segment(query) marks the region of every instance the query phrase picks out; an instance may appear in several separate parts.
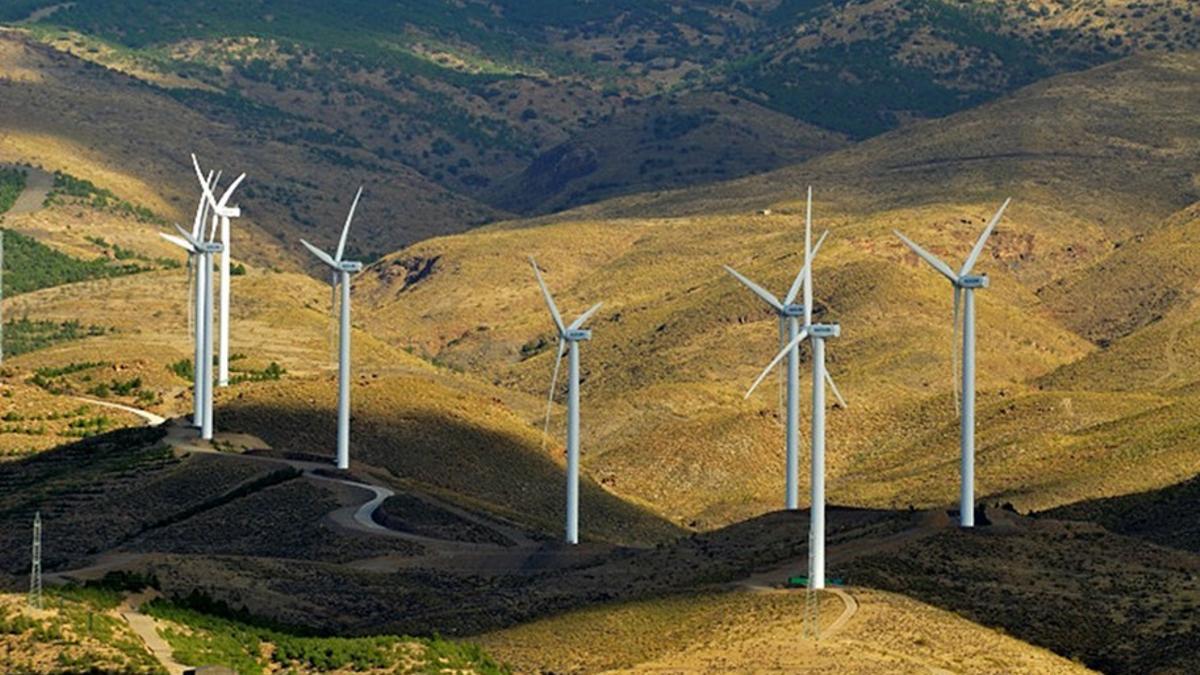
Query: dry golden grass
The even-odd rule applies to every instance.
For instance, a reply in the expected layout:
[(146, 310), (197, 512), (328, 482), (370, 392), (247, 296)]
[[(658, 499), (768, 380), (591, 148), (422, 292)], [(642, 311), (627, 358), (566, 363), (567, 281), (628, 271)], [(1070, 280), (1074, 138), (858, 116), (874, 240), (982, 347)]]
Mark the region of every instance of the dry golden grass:
[(75, 599), (63, 599), (51, 594), (46, 600), (47, 606), (41, 610), (30, 607), (24, 594), (0, 593), (0, 620), (6, 628), (0, 634), (0, 669), (12, 673), (58, 673), (75, 671), (143, 673), (164, 672), (144, 644), (113, 611), (105, 611), (88, 602)]
[[(541, 436), (496, 395), (457, 383), (463, 378), (441, 373), (401, 372), (367, 372), (356, 377), (352, 390), (351, 461), (385, 468), (407, 485), (439, 494), (473, 509), (495, 513), (556, 538), (561, 527), (565, 458), (561, 446), (541, 447)], [(332, 458), (336, 435), (336, 385), (333, 376), (255, 385), (220, 400), (216, 412), (223, 429), (253, 433), (278, 450), (308, 453)], [(581, 481), (581, 527), (587, 539), (628, 543), (668, 539), (678, 532), (655, 515), (621, 501), (590, 480)]]
[[(621, 198), (562, 214), (422, 242), (382, 260), (359, 281), (369, 331), (394, 344), (406, 344), (535, 396), (547, 386), (553, 358), (553, 332), (524, 256), (536, 254), (565, 314), (573, 316), (597, 300), (606, 302), (583, 353), (584, 469), (612, 491), (684, 525), (708, 528), (777, 507), (782, 500), (782, 432), (775, 381), (771, 380), (747, 403), (740, 396), (776, 349), (776, 322), (757, 300), (719, 269), (727, 263), (780, 294), (800, 266), (803, 185), (816, 182), (815, 228), (833, 232), (815, 267), (817, 317), (842, 323), (843, 336), (828, 345), (828, 366), (852, 406), (829, 414), (829, 496), (834, 502), (879, 507), (952, 503), (957, 493), (957, 424), (951, 398), (951, 289), (890, 234), (897, 227), (957, 267), (1003, 196), (1016, 198), (976, 269), (991, 276), (992, 287), (978, 294), (979, 494), (1031, 507), (1160, 486), (1190, 476), (1199, 466), (1183, 450), (1189, 437), (1183, 403), (1160, 415), (1149, 412), (1171, 403), (1152, 385), (1130, 398), (1103, 395), (1110, 380), (1127, 377), (1113, 362), (1121, 347), (1098, 351), (1081, 317), (1117, 316), (1149, 295), (1138, 282), (1136, 243), (1114, 243), (1146, 232), (1148, 255), (1164, 258), (1195, 219), (1185, 213), (1195, 186), (1197, 122), (1194, 114), (1200, 58), (1182, 54), (1129, 60), (1034, 85), (1001, 102), (877, 138), (792, 168), (704, 189)], [(1157, 347), (1151, 336), (1188, 317), (1178, 301), (1178, 318), (1128, 338), (1131, 350), (1174, 371), (1173, 386), (1185, 385), (1190, 357)], [(1089, 313), (1096, 300), (1086, 290), (1109, 282), (1108, 265), (1127, 270), (1114, 284), (1120, 302)], [(1137, 449), (1122, 447), (1124, 427), (1151, 414)], [(1190, 263), (1154, 282), (1155, 293), (1189, 276)], [(1140, 387), (1148, 378), (1131, 372), (1123, 389)], [(1149, 460), (1154, 471), (1128, 472), (1131, 462)], [(1073, 295), (1054, 290), (1069, 283), (1089, 284)], [(685, 214), (647, 219), (646, 212)], [(753, 214), (761, 206), (772, 206), (772, 215)]]
[[(810, 672), (878, 673), (979, 672), (1034, 673), (1091, 672), (1047, 651), (970, 622), (948, 612), (895, 594), (853, 587), (850, 591), (861, 605), (843, 629), (815, 644), (804, 636), (805, 599), (803, 590), (790, 593), (725, 592), (594, 607), (487, 634), (478, 639), (485, 649), (521, 672)], [(843, 611), (842, 600), (823, 593), (820, 609), (821, 624), (827, 628)]]

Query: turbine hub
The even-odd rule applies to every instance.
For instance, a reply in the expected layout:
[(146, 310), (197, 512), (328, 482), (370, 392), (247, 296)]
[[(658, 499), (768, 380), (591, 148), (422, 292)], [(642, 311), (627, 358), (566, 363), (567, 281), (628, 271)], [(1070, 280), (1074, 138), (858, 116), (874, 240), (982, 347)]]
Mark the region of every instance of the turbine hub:
[(361, 271), (364, 267), (362, 262), (356, 261), (346, 261), (344, 260), (338, 263), (338, 270), (349, 273), (356, 273)]
[(793, 303), (784, 306), (781, 312), (782, 315), (786, 317), (803, 317), (805, 308), (803, 304), (797, 304)]
[(592, 331), (585, 329), (568, 329), (563, 333), (563, 338), (568, 341), (583, 341), (590, 340), (592, 335)]
[(958, 284), (960, 288), (969, 289), (984, 288), (988, 287), (988, 277), (985, 275), (968, 275), (960, 278)]
[(808, 333), (811, 337), (824, 339), (829, 338), (835, 338), (840, 336), (840, 324), (814, 324), (807, 327)]

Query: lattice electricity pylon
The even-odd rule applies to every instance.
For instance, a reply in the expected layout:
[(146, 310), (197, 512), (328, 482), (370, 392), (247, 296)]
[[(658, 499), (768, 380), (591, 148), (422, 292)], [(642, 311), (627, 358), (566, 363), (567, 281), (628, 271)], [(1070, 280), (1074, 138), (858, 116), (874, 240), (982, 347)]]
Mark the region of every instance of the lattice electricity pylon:
[(29, 597), (30, 605), (39, 609), (43, 608), (42, 577), (42, 525), (39, 510), (35, 515), (33, 530), (32, 555)]
[(809, 566), (805, 599), (805, 609), (803, 629), (803, 637), (819, 640), (820, 617), (819, 612), (819, 595), (817, 589), (813, 588), (813, 571), (812, 560), (813, 542), (812, 533), (810, 527), (809, 542)]

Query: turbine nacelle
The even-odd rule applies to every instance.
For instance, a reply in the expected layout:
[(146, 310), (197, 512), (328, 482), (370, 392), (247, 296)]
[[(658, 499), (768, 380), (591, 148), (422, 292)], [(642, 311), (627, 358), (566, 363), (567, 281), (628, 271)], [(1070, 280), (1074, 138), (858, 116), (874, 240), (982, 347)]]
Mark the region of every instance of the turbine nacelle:
[(840, 337), (840, 324), (814, 324), (807, 327), (807, 332), (810, 337), (823, 339), (832, 338)]
[(592, 331), (589, 329), (575, 329), (569, 328), (562, 333), (562, 338), (566, 341), (570, 342), (585, 341), (590, 340), (592, 336)]
[(194, 243), (197, 253), (219, 253), (223, 251), (224, 247), (222, 243), (217, 241), (211, 242), (199, 241)]
[(357, 261), (349, 261), (343, 260), (337, 262), (337, 270), (344, 272), (354, 274), (362, 271), (364, 267), (364, 263)]
[(778, 312), (781, 316), (788, 317), (801, 318), (805, 316), (805, 305), (792, 303), (784, 305)]
[(987, 275), (967, 275), (959, 277), (956, 286), (965, 289), (972, 289), (987, 288), (989, 284)]

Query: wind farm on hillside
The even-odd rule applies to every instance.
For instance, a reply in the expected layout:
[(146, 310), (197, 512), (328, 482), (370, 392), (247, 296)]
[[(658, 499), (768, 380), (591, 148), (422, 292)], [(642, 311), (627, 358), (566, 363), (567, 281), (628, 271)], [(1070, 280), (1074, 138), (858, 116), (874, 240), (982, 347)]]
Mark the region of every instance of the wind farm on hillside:
[(3, 672), (522, 672), (1174, 673), (1200, 670), (1200, 544), (1195, 523), (1200, 465), (1200, 254), (1200, 14), (1188, 3), (830, 3), (567, 4), (535, 10), (515, 2), (206, 5), (30, 2), (0, 12), (0, 668)]

